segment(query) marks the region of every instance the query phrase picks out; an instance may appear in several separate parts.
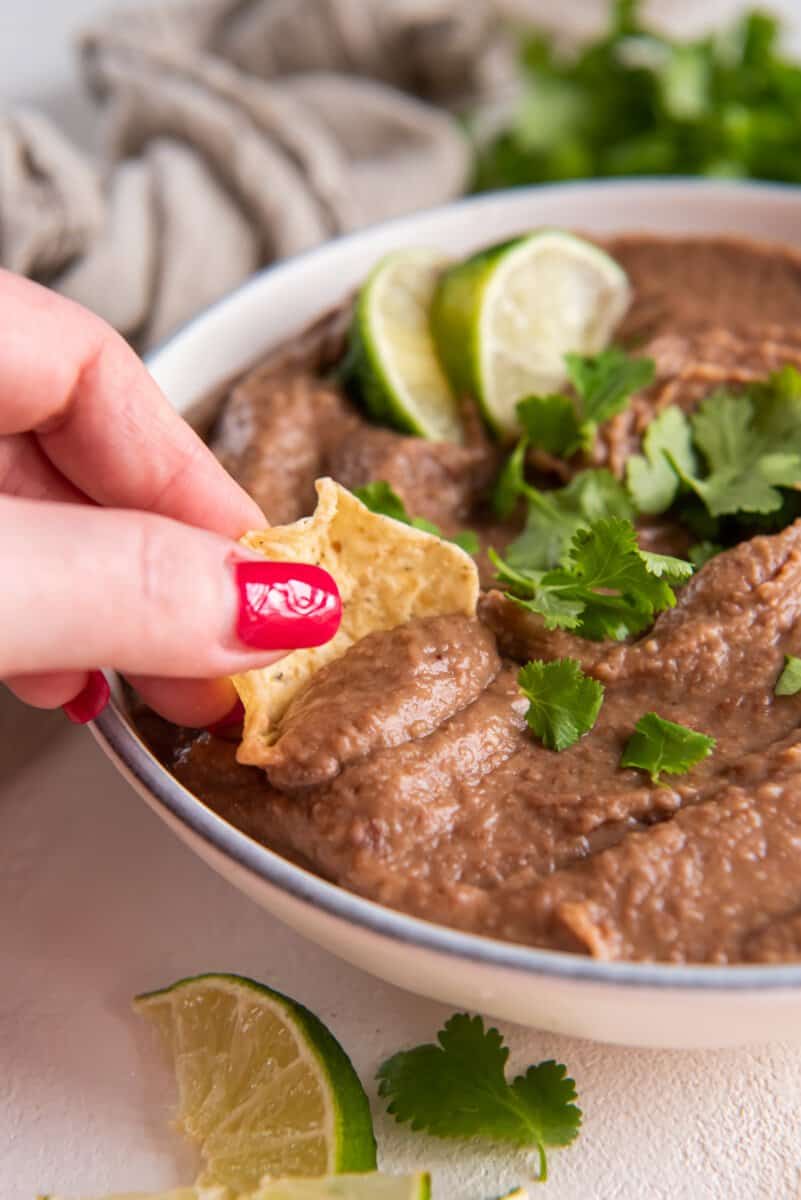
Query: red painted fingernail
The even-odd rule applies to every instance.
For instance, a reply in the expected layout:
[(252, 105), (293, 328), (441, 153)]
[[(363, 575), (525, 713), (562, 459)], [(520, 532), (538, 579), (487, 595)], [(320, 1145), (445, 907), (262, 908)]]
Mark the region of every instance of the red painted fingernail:
[(110, 697), (110, 690), (109, 685), (103, 673), (98, 670), (91, 670), (89, 674), (87, 683), (82, 691), (72, 700), (62, 706), (63, 711), (70, 721), (77, 724), (85, 724), (95, 719), (105, 709)]
[(237, 633), (241, 641), (260, 650), (287, 650), (317, 646), (329, 641), (337, 631), (341, 618), (341, 599), (335, 582), (328, 572), (317, 566), (301, 563), (239, 560), (234, 563), (234, 572), (239, 592), (239, 610), (237, 622)]
[(207, 731), (218, 736), (226, 733), (233, 727), (240, 725), (244, 719), (245, 713), (244, 707), (240, 699), (238, 698), (230, 711), (221, 719), (207, 727)]

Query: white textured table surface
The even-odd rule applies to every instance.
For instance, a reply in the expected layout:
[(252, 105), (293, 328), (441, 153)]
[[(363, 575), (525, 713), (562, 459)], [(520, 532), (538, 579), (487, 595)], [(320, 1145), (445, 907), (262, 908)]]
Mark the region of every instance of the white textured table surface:
[[(201, 970), (228, 970), (252, 975), (297, 997), (322, 1017), (346, 1046), (370, 1093), (383, 1165), (391, 1170), (429, 1165), (434, 1171), (436, 1200), (485, 1200), (526, 1177), (526, 1159), (412, 1135), (382, 1116), (370, 1080), (385, 1054), (431, 1037), (449, 1010), (390, 987), (346, 966), (282, 927), (213, 873), (178, 842), (106, 762), (86, 731), (61, 727), (59, 715), (32, 718), (0, 697), (0, 1200), (28, 1200), (48, 1188), (76, 1198), (106, 1191), (162, 1187), (192, 1179), (193, 1155), (167, 1127), (173, 1096), (170, 1078), (146, 1027), (128, 1009), (131, 995)], [(801, 1196), (801, 1047), (778, 1046), (705, 1053), (626, 1051), (505, 1026), (516, 1067), (553, 1055), (567, 1063), (577, 1081), (585, 1114), (584, 1130), (573, 1148), (553, 1154), (547, 1188), (531, 1190), (555, 1200), (795, 1200)], [(47, 751), (34, 753), (37, 736), (47, 734)]]

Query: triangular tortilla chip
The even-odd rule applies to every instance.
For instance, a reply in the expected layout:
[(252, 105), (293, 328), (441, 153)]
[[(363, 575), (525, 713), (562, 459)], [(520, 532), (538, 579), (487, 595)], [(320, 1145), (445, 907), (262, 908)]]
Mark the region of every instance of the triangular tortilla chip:
[(328, 477), (317, 481), (318, 504), (314, 514), (293, 524), (247, 533), (242, 542), (273, 560), (315, 563), (329, 571), (339, 587), (343, 608), (342, 622), (336, 636), (323, 646), (294, 651), (270, 667), (233, 677), (245, 710), (244, 733), (236, 758), (243, 763), (265, 767), (270, 762), (270, 748), (278, 736), (281, 718), (289, 704), (323, 665), (343, 655), (350, 646), (371, 632), (389, 630), (414, 618), (455, 613), (474, 615), (479, 592), (477, 568), (471, 557), (452, 543), (367, 509), (354, 495)]

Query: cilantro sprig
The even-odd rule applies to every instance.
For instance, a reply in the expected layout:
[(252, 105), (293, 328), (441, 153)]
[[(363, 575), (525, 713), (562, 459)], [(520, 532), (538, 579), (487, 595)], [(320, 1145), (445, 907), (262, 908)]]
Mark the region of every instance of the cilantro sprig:
[(719, 390), (704, 401), (690, 419), (694, 442), (706, 467), (706, 472), (689, 470), (671, 455), (671, 464), (677, 474), (701, 499), (713, 518), (742, 512), (765, 514), (781, 509), (783, 498), (779, 488), (801, 484), (801, 374), (790, 366), (770, 376), (765, 383), (753, 384), (741, 395)]
[(477, 554), (480, 548), (478, 536), (472, 530), (464, 530), (452, 537), (447, 537), (436, 524), (421, 517), (413, 517), (408, 513), (402, 500), (387, 481), (376, 480), (355, 489), (353, 494), (371, 511), (391, 518), (454, 543), (467, 553), (473, 555)]
[(648, 712), (636, 723), (635, 728), (624, 749), (620, 763), (621, 767), (634, 767), (648, 772), (652, 782), (658, 782), (661, 773), (682, 774), (709, 755), (717, 744), (715, 738), (660, 717), (656, 712)]
[(590, 450), (599, 425), (624, 409), (634, 393), (652, 382), (654, 375), (654, 361), (649, 358), (633, 358), (620, 348), (612, 347), (594, 355), (565, 354), (565, 362), (569, 377), (575, 391), (575, 398), (560, 394), (526, 397), (517, 404), (517, 411), (520, 424), (528, 444), (557, 456), (568, 458), (581, 449)]
[(530, 702), (526, 717), (529, 726), (547, 748), (561, 752), (575, 743), (594, 726), (604, 698), (604, 687), (600, 682), (585, 675), (576, 659), (566, 658), (552, 661), (534, 660), (524, 665), (520, 670), (517, 678), (520, 689)]
[(654, 380), (655, 362), (649, 357), (632, 357), (625, 351), (615, 346), (595, 355), (586, 356), (570, 353), (565, 355), (569, 376), (576, 392), (581, 416), (580, 433), (583, 447), (590, 446), (598, 426), (623, 410), (634, 393), (649, 385)]
[(523, 570), (546, 570), (557, 565), (574, 534), (581, 528), (587, 528), (594, 522), (605, 517), (618, 517), (633, 521), (635, 511), (624, 487), (606, 468), (590, 469), (579, 473), (564, 487), (543, 492), (525, 482), (517, 450), (506, 463), (505, 474), (501, 476), (507, 497), (515, 487), (515, 497), (523, 495), (527, 502), (527, 514), (524, 530), (506, 549), (505, 560), (512, 568)]
[(662, 513), (674, 504), (682, 486), (697, 496), (706, 511), (708, 532), (712, 534), (716, 520), (735, 517), (741, 524), (781, 510), (787, 499), (783, 490), (801, 486), (801, 373), (792, 366), (787, 366), (736, 394), (721, 388), (706, 398), (691, 416), (672, 406), (655, 418), (644, 435), (642, 455), (631, 458), (626, 469), (629, 492), (640, 513)]
[(542, 616), (547, 629), (570, 629), (592, 641), (607, 638), (618, 640), (640, 632), (652, 622), (657, 613), (673, 606), (677, 600), (673, 588), (689, 578), (693, 570), (691, 563), (669, 556), (651, 554), (638, 548), (634, 526), (627, 520), (611, 516), (580, 528), (574, 533), (558, 567), (543, 572), (526, 566), (517, 568), (492, 553), (500, 581), (507, 585), (508, 593), (518, 604)]
[(537, 1151), (539, 1156), (539, 1179), (545, 1182), (548, 1171), (546, 1148), (568, 1146), (578, 1134), (582, 1114), (576, 1103), (576, 1088), (565, 1067), (550, 1059), (532, 1067), (508, 1083), (505, 1072), (509, 1051), (497, 1029), (484, 1027), (482, 1017), (462, 1013), (451, 1016), (437, 1036), (437, 1042), (397, 1053), (382, 1064), (378, 1072), (379, 1094), (389, 1101), (388, 1110), (397, 1121), (440, 1138), (464, 1138), (479, 1137)]

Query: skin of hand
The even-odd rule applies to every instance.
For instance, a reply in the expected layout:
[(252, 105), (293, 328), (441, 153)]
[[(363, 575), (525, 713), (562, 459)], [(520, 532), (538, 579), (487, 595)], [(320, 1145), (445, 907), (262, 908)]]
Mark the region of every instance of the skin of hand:
[(270, 664), (293, 647), (321, 644), (335, 633), (340, 617), (339, 597), (332, 577), (318, 567), (270, 563), (236, 543), (245, 531), (269, 524), (257, 506), (225, 472), (202, 441), (174, 411), (129, 345), (99, 318), (41, 286), (0, 270), (0, 626), (0, 678), (22, 700), (39, 707), (86, 711), (86, 699), (104, 685), (95, 668), (103, 666), (123, 671), (147, 703), (175, 723), (204, 727), (231, 715), (237, 699), (228, 675)]

